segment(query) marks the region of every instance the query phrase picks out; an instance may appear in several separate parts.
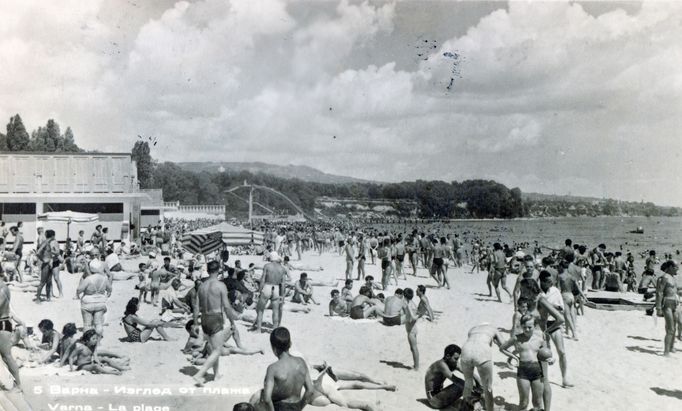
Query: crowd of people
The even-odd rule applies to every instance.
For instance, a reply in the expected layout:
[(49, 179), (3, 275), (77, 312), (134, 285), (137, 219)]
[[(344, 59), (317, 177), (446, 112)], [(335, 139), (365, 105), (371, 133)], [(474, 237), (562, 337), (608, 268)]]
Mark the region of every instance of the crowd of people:
[[(666, 334), (663, 355), (673, 354), (675, 339), (682, 339), (682, 314), (675, 277), (679, 267), (669, 254), (661, 263), (653, 250), (646, 253), (641, 274), (635, 268), (635, 254), (621, 248), (608, 252), (605, 243), (593, 247), (566, 240), (562, 247), (549, 247), (530, 241), (507, 244), (486, 242), (470, 233), (447, 232), (446, 226), (384, 229), (350, 222), (263, 223), (255, 228), (263, 231), (262, 267), (252, 263), (246, 268), (225, 248), (206, 256), (185, 251), (180, 240), (186, 232), (215, 223), (174, 220), (146, 230), (139, 245), (131, 242), (113, 243), (101, 225), (88, 240), (80, 231), (78, 239), (59, 245), (52, 230), (39, 229), (35, 246), (29, 251), (25, 248), (20, 224), (2, 230), (3, 261), (0, 276), (0, 355), (15, 381), (15, 389), (21, 389), (20, 365), (51, 363), (93, 373), (118, 374), (131, 370), (130, 358), (100, 347), (105, 316), (120, 312), (121, 332), (130, 343), (144, 344), (155, 334), (165, 341), (173, 341), (166, 329), (185, 328), (188, 338), (182, 351), (190, 363), (199, 367), (193, 378), (198, 387), (207, 383), (207, 373), (220, 380), (220, 358), (229, 355), (263, 355), (263, 350), (243, 346), (238, 324), (246, 322), (257, 335), (267, 330), (277, 361), (266, 369), (264, 388), (247, 403), (236, 404), (234, 410), (301, 410), (305, 405), (322, 406), (332, 404), (371, 411), (377, 407), (338, 390), (371, 389), (394, 391), (396, 387), (353, 370), (342, 370), (325, 363), (311, 366), (300, 353), (289, 352), (293, 337), (285, 326), (287, 312), (312, 315), (311, 305), (328, 304), (325, 315), (356, 321), (375, 320), (385, 327), (404, 326), (413, 371), (421, 370), (417, 330), (420, 321), (434, 321), (443, 313), (433, 308), (426, 293), (446, 293), (457, 285), (450, 268), (486, 273), (482, 289), (501, 302), (509, 302), (510, 332), (499, 331), (502, 324), (473, 324), (466, 340), (445, 345), (443, 356), (426, 369), (424, 394), (429, 405), (439, 410), (459, 402), (461, 409), (493, 409), (493, 344), (508, 358), (509, 367), (516, 367), (520, 409), (550, 410), (552, 397), (548, 366), (554, 362), (552, 346), (559, 360), (563, 390), (572, 387), (565, 337), (578, 341), (577, 320), (584, 312), (588, 291), (639, 292), (644, 302), (650, 302), (652, 314), (664, 317)], [(37, 305), (65, 298), (59, 272), (78, 274), (79, 282), (74, 299), (80, 301), (83, 328), (80, 337), (74, 319), (57, 332), (53, 320), (47, 318), (39, 323), (40, 343), (10, 305), (11, 290), (35, 292)], [(311, 278), (324, 268), (302, 263), (304, 255), (332, 253), (345, 262), (344, 281), (325, 281)], [(136, 279), (134, 295), (124, 307), (108, 307), (113, 288), (130, 286), (128, 279)], [(143, 303), (159, 310), (159, 318), (146, 318), (138, 313)], [(419, 282), (433, 282), (412, 287), (402, 285), (409, 277), (418, 278), (418, 270), (425, 270), (429, 277), (419, 276)], [(12, 355), (12, 346), (23, 346), (30, 355), (18, 362)], [(380, 279), (366, 273), (367, 264), (380, 267)], [(135, 260), (136, 270), (124, 271), (127, 260)], [(517, 276), (513, 284), (508, 284), (509, 275)], [(263, 320), (271, 312), (271, 323)]]

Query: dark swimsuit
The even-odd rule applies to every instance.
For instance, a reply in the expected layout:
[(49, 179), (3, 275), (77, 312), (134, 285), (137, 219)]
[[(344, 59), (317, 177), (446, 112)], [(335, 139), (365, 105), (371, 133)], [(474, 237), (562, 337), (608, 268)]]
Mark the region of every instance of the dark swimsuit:
[(141, 330), (137, 327), (137, 323), (133, 322), (126, 321), (128, 317), (127, 315), (123, 320), (122, 320), (124, 324), (129, 326), (132, 329), (126, 330), (129, 334), (128, 338), (130, 342), (142, 342), (141, 339)]
[(0, 320), (0, 331), (12, 332), (13, 330), (12, 322), (11, 322), (9, 318), (4, 319)]
[(542, 367), (540, 363), (536, 361), (520, 361), (517, 372), (517, 377), (520, 379), (524, 379), (530, 381), (534, 381), (543, 377)]
[(401, 325), (401, 317), (402, 316), (399, 315), (392, 317), (383, 317), (383, 323), (388, 326), (392, 326)]
[(292, 402), (276, 401), (278, 402), (273, 402), (274, 410), (277, 411), (301, 411), (305, 405), (304, 401)]
[(350, 316), (353, 319), (363, 319), (364, 317), (364, 310), (362, 305), (351, 307)]
[(222, 311), (221, 313), (206, 313), (202, 314), (201, 322), (202, 330), (207, 336), (211, 336), (223, 330), (223, 325), (224, 323)]

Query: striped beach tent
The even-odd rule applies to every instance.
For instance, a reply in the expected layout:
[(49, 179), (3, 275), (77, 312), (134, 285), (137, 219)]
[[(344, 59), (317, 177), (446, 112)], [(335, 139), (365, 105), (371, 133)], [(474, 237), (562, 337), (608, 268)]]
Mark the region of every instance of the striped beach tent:
[(220, 231), (210, 231), (203, 229), (186, 234), (182, 240), (182, 245), (185, 250), (195, 254), (208, 254), (217, 250), (220, 250), (223, 245), (222, 234)]
[(264, 242), (264, 235), (262, 232), (248, 229), (224, 222), (219, 224), (205, 228), (206, 231), (217, 231), (221, 233), (223, 243), (229, 246), (239, 246), (258, 245), (262, 246)]

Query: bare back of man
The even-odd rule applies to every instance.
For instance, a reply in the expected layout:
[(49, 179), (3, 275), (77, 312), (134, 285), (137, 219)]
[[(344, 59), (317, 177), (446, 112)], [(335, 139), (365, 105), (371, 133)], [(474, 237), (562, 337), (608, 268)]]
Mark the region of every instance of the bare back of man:
[(404, 299), (396, 296), (390, 296), (386, 298), (385, 303), (383, 315), (382, 314), (384, 324), (390, 326), (396, 325), (400, 325), (405, 323), (405, 317), (403, 309), (405, 305)]
[(256, 323), (254, 328), (260, 333), (262, 330), (262, 321), (263, 313), (270, 301), (273, 313), (273, 328), (279, 327), (281, 321), (283, 308), (283, 298), (281, 286), (285, 281), (287, 273), (285, 268), (277, 260), (267, 263), (263, 268), (263, 274), (260, 281), (260, 294), (256, 309), (257, 313)]
[(212, 367), (214, 371), (214, 380), (220, 379), (219, 368), (219, 360), (223, 345), (231, 335), (231, 329), (224, 326), (223, 312), (232, 320), (236, 317), (229, 304), (227, 293), (227, 289), (224, 283), (218, 280), (216, 275), (211, 275), (211, 277), (198, 288), (198, 295), (199, 307), (201, 314), (201, 323), (202, 329), (208, 340), (210, 354), (203, 366), (194, 376), (197, 385), (202, 386), (205, 382), (204, 376), (208, 370)]

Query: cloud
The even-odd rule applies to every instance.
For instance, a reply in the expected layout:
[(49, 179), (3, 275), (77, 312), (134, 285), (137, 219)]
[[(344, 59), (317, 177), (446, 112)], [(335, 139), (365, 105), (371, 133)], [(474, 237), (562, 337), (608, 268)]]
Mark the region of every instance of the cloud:
[[(205, 0), (193, 2), (182, 1), (140, 11), (113, 7), (107, 1), (61, 3), (17, 1), (4, 8), (0, 30), (0, 90), (0, 118), (20, 112), (31, 129), (52, 117), (74, 129), (78, 143), (89, 149), (128, 151), (139, 133), (160, 139), (152, 154), (160, 160), (223, 160), (307, 164), (329, 172), (387, 181), (433, 178), (451, 180), (494, 175), (525, 190), (555, 187), (578, 194), (607, 191), (629, 199), (649, 198), (670, 204), (682, 204), (682, 187), (675, 178), (681, 153), (678, 132), (682, 127), (682, 75), (678, 69), (682, 56), (682, 4), (646, 1), (638, 8), (603, 7), (598, 15), (575, 3), (513, 1), (490, 12), (491, 4), (478, 16), (471, 4), (458, 22), (469, 27), (448, 39), (423, 27), (426, 9), (418, 19), (394, 3), (353, 2), (317, 3), (303, 6), (278, 0)], [(411, 53), (422, 32), (439, 43), (426, 60), (391, 53)], [(135, 13), (134, 24), (119, 24), (130, 13)], [(458, 60), (443, 55), (456, 52)]]

